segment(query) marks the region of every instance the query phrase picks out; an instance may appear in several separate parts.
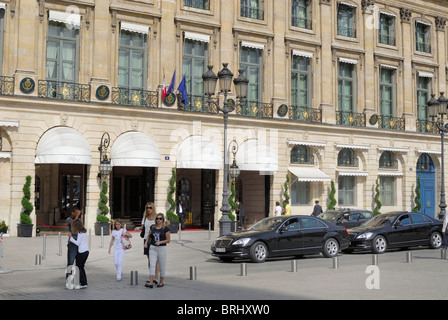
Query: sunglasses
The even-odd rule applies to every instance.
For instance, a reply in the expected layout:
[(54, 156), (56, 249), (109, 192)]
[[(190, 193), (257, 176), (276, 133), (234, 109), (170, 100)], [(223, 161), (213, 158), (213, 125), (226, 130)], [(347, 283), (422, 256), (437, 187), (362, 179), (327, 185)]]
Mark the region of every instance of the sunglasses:
[(161, 217), (157, 217), (156, 220), (163, 220), (163, 218)]
[(153, 207), (150, 206), (146, 207), (146, 209), (153, 209), (151, 208)]

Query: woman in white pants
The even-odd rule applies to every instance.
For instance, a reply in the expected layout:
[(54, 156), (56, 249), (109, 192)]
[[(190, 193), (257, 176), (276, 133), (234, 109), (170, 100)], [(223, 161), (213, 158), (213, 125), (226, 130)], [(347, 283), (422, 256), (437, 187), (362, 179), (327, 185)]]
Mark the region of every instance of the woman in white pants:
[(124, 229), (121, 220), (116, 219), (114, 225), (114, 229), (111, 235), (111, 240), (108, 253), (110, 254), (112, 246), (114, 247), (114, 263), (117, 270), (117, 281), (121, 281), (123, 261), (125, 254), (125, 250), (121, 242), (121, 235), (127, 235), (131, 239), (132, 235)]
[(169, 229), (165, 224), (164, 214), (158, 213), (156, 216), (156, 221), (155, 225), (151, 226), (150, 232), (146, 240), (145, 244), (145, 248), (150, 244), (149, 254), (150, 258), (150, 279), (149, 283), (145, 284), (146, 287), (153, 288), (153, 281), (155, 277), (156, 273), (156, 264), (159, 263), (160, 273), (160, 281), (157, 287), (163, 287), (166, 268), (166, 244), (170, 242), (170, 233)]

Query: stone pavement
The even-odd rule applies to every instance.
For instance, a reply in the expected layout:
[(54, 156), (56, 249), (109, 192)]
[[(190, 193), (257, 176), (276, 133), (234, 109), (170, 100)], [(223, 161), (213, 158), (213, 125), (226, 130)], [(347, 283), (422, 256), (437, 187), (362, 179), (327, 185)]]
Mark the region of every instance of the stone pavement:
[[(138, 233), (133, 232), (132, 248), (126, 252), (122, 281), (116, 282), (113, 255), (107, 253), (111, 236), (104, 236), (103, 244), (100, 236), (91, 236), (91, 250), (86, 266), (89, 288), (78, 290), (70, 290), (65, 288), (66, 236), (62, 236), (62, 255), (59, 255), (59, 236), (46, 236), (46, 255), (39, 266), (35, 264), (36, 255), (43, 254), (43, 236), (27, 238), (4, 237), (3, 264), (0, 274), (0, 300), (175, 300), (179, 302), (193, 300), (200, 304), (209, 301), (264, 301), (302, 299), (310, 300), (319, 299), (357, 299), (361, 300), (378, 299), (418, 299), (435, 300), (448, 298), (448, 260), (441, 259), (441, 251), (422, 248), (412, 250), (412, 263), (406, 262), (406, 251), (392, 251), (378, 256), (378, 274), (367, 269), (372, 263), (372, 253), (357, 253), (338, 256), (339, 268), (333, 268), (333, 260), (319, 255), (310, 255), (297, 260), (297, 272), (291, 272), (292, 258), (273, 259), (261, 264), (247, 263), (247, 276), (240, 276), (241, 260), (225, 264), (210, 254), (210, 245), (218, 232), (212, 232), (209, 240), (209, 231), (183, 231), (181, 235), (173, 234), (168, 249), (167, 274), (164, 288), (150, 289), (143, 287), (148, 276), (147, 259), (142, 253), (143, 242)], [(130, 285), (130, 271), (138, 271), (138, 285)], [(190, 266), (196, 266), (197, 280), (190, 280)], [(376, 278), (379, 288), (368, 289)]]

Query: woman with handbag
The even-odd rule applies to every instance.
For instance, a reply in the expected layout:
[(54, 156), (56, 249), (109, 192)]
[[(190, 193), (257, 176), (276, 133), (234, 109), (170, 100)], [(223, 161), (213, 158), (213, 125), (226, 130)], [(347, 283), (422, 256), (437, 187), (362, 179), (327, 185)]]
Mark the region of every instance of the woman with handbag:
[(121, 220), (117, 219), (114, 223), (114, 229), (111, 235), (111, 240), (108, 253), (111, 254), (111, 249), (113, 245), (114, 249), (114, 263), (117, 270), (117, 281), (120, 281), (122, 276), (122, 270), (123, 262), (125, 254), (125, 250), (130, 248), (129, 238), (132, 238), (132, 235), (124, 229)]

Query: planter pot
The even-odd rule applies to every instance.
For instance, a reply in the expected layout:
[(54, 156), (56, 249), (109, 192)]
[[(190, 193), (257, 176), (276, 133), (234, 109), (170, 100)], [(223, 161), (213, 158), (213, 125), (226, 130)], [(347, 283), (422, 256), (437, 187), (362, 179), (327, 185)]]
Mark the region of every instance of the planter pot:
[(96, 222), (95, 225), (95, 234), (96, 236), (101, 235), (101, 229), (103, 226), (103, 235), (110, 235), (111, 223), (102, 223)]
[(170, 233), (177, 233), (179, 228), (179, 222), (171, 222), (170, 220), (170, 225), (169, 227)]
[(32, 237), (33, 225), (34, 224), (19, 224), (17, 225), (18, 231), (18, 237)]

